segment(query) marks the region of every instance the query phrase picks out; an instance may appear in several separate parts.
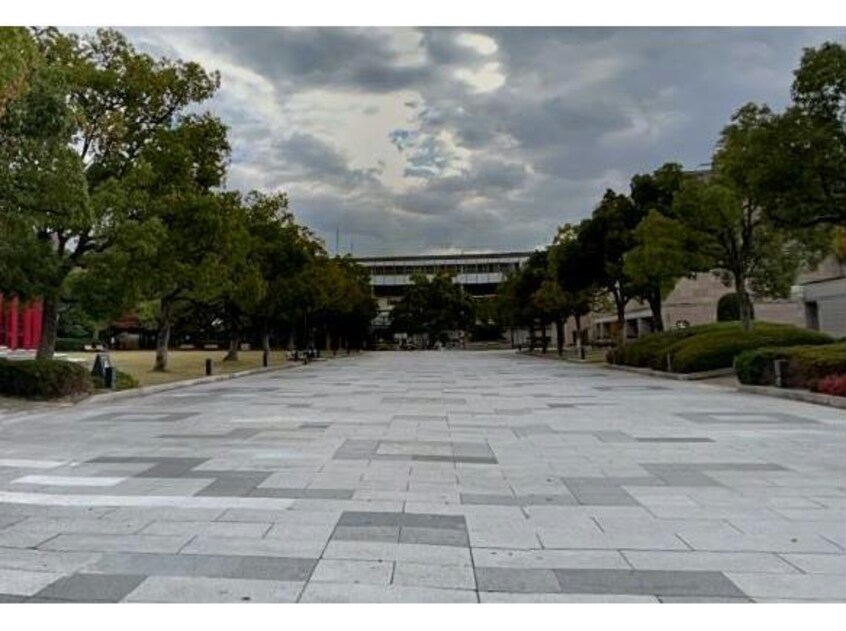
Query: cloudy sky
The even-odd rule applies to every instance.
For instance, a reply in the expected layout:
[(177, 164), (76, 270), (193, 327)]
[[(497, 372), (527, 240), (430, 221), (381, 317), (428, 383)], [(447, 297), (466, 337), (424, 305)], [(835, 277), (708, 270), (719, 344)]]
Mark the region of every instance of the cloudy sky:
[(719, 132), (739, 106), (751, 100), (783, 108), (802, 48), (833, 39), (845, 41), (842, 29), (654, 28), (450, 29), (165, 28), (126, 28), (125, 32), (139, 48), (153, 54), (196, 61), (221, 73), (222, 87), (209, 106), (230, 126), (233, 151), (228, 188), (288, 191), (295, 215), (322, 236), (334, 252), (336, 229), (341, 233), (341, 252), (376, 255), (530, 249), (549, 243), (558, 225), (587, 216), (607, 187), (626, 190), (630, 176), (676, 160), (689, 169), (708, 162)]

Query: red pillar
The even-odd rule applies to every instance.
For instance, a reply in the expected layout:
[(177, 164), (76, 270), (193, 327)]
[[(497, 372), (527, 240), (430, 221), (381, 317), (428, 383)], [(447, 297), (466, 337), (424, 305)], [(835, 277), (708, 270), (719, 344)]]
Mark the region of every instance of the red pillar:
[(13, 296), (10, 301), (8, 315), (7, 340), (7, 345), (10, 349), (14, 350), (18, 348), (18, 316), (19, 302), (17, 296)]
[(42, 303), (38, 301), (33, 304), (33, 321), (32, 338), (33, 348), (38, 348), (40, 344), (42, 329)]
[(22, 315), (22, 349), (32, 349), (32, 309), (31, 305), (26, 305), (22, 310), (21, 317)]

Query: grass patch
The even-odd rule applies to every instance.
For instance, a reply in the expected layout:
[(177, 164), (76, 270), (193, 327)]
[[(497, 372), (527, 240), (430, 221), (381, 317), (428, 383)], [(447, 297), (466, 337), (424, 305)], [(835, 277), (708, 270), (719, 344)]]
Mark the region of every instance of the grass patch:
[[(110, 351), (109, 355), (113, 365), (120, 371), (134, 378), (140, 386), (155, 385), (196, 378), (205, 376), (205, 360), (210, 357), (214, 363), (214, 374), (229, 373), (258, 368), (262, 367), (262, 350), (241, 351), (238, 362), (222, 362), (227, 351), (209, 350), (204, 351), (184, 350), (169, 351), (168, 372), (154, 372), (152, 368), (155, 360), (155, 350), (134, 350), (132, 351)], [(277, 366), (294, 363), (287, 360), (287, 351), (272, 351), (270, 355), (270, 366)], [(86, 360), (85, 367), (90, 372), (97, 354), (93, 353), (69, 353), (69, 358)]]

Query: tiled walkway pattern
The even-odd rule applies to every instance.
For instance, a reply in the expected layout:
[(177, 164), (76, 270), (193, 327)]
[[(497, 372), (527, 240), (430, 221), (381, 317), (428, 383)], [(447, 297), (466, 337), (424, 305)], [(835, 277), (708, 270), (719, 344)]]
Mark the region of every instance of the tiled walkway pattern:
[(418, 352), (373, 354), (134, 399), (0, 417), (0, 602), (349, 602), (660, 602), (846, 601), (846, 419), (840, 410), (743, 394), (707, 385), (662, 381), (580, 365), (545, 361), (503, 352)]

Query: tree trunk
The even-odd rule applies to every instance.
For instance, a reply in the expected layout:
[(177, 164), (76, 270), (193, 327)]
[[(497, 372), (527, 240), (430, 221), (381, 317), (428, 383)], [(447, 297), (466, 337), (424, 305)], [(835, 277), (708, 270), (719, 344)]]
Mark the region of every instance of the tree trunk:
[(156, 340), (156, 354), (155, 358), (154, 371), (163, 372), (167, 370), (168, 356), (168, 351), (171, 328), (170, 305), (166, 305), (162, 307), (162, 313), (159, 321)]
[(752, 314), (751, 301), (746, 286), (745, 277), (736, 275), (735, 278), (735, 289), (738, 300), (740, 316), (743, 330), (747, 332), (751, 329)]
[(241, 339), (240, 333), (233, 333), (230, 335), (228, 351), (222, 361), (239, 361), (239, 354)]
[(662, 300), (660, 291), (656, 291), (650, 298), (649, 303), (652, 315), (653, 327), (654, 332), (664, 332), (662, 309)]
[(577, 342), (580, 347), (582, 344), (582, 337), (581, 316), (578, 312), (574, 316), (575, 320), (577, 337)]
[(270, 340), (270, 334), (268, 330), (266, 325), (262, 327), (261, 338), (261, 342), (262, 350), (269, 353), (271, 351)]
[(564, 323), (562, 317), (557, 317), (555, 323), (557, 341), (557, 351), (559, 356), (563, 356), (564, 338)]
[(58, 308), (59, 304), (58, 297), (54, 296), (45, 296), (42, 301), (42, 324), (41, 337), (36, 355), (36, 359), (41, 360), (50, 360), (54, 358), (56, 340), (57, 336), (59, 315)]
[(545, 321), (542, 321), (541, 326), (541, 334), (542, 354), (546, 354), (548, 346), (547, 329), (547, 325)]
[(529, 351), (532, 352), (534, 351), (535, 335), (535, 330), (534, 325), (532, 325), (528, 327), (529, 333)]

